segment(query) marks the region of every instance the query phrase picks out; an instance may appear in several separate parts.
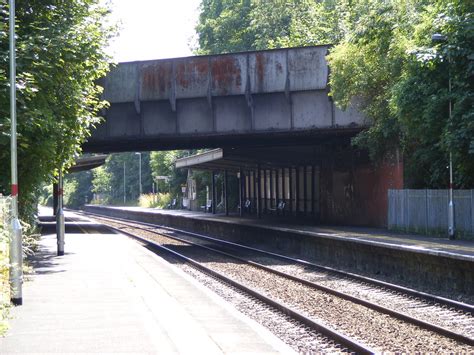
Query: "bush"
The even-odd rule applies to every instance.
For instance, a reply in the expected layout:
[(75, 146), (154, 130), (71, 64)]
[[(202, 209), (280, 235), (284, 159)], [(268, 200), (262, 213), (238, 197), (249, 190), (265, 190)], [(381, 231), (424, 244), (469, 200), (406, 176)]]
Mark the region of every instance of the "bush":
[(152, 193), (148, 194), (142, 194), (139, 199), (139, 205), (140, 207), (149, 208), (165, 208), (171, 203), (172, 197), (170, 193), (161, 193), (155, 194)]
[(10, 300), (9, 271), (9, 237), (6, 224), (4, 223), (8, 221), (6, 213), (7, 213), (9, 205), (7, 205), (7, 199), (0, 197), (0, 336), (6, 331), (7, 327), (8, 308)]

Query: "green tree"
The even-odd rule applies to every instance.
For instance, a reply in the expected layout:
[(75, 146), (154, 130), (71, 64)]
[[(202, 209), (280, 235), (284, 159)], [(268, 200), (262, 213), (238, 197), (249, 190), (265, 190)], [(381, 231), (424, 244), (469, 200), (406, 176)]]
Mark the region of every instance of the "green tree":
[(186, 184), (187, 176), (187, 169), (176, 169), (174, 164), (176, 159), (196, 153), (198, 151), (192, 151), (176, 150), (174, 151), (160, 151), (152, 152), (150, 158), (150, 164), (153, 177), (154, 179), (158, 176), (168, 176), (170, 181), (166, 182), (160, 179), (158, 187), (160, 191), (170, 192), (174, 196), (181, 196), (181, 186)]
[(92, 187), (93, 171), (83, 171), (70, 174), (66, 175), (64, 182), (64, 202), (65, 206), (72, 208), (78, 208), (91, 201), (93, 196)]
[[(100, 0), (73, 0), (67, 1), (45, 0), (18, 0), (17, 5), (17, 45), (18, 149), (19, 182), (20, 188), (20, 212), (23, 218), (30, 218), (41, 185), (45, 182), (51, 183), (60, 166), (67, 168), (79, 153), (81, 144), (89, 134), (89, 129), (99, 122), (98, 112), (105, 105), (100, 99), (101, 88), (97, 84), (97, 79), (105, 74), (109, 66), (108, 62), (109, 58), (103, 50), (114, 30), (105, 25), (104, 17), (109, 13)], [(0, 192), (5, 194), (9, 192), (10, 171), (9, 167), (10, 151), (10, 131), (8, 73), (8, 10), (6, 2), (0, 2), (0, 188)]]
[(362, 1), (340, 0), (323, 0), (319, 1), (309, 0), (273, 1), (238, 1), (204, 0), (201, 5), (199, 21), (196, 30), (199, 36), (199, 47), (196, 52), (200, 54), (211, 54), (249, 50), (259, 50), (273, 48), (327, 44), (336, 44), (349, 33), (357, 19), (356, 15), (367, 10), (368, 2)]
[(93, 170), (93, 177), (92, 184), (93, 186), (92, 191), (100, 196), (101, 202), (106, 203), (110, 201), (112, 195), (111, 193), (113, 189), (112, 176), (103, 165)]
[[(125, 186), (125, 196), (128, 204), (132, 204), (136, 203), (139, 197), (139, 169), (140, 157), (133, 152), (121, 153), (111, 154), (107, 159), (101, 170), (94, 170), (94, 178), (92, 181), (92, 190), (102, 195), (108, 204), (123, 204), (124, 198), (124, 184)], [(150, 152), (141, 152), (141, 159), (142, 183), (142, 189), (144, 194), (152, 191), (152, 178), (150, 164)], [(87, 189), (84, 188), (82, 192), (87, 193)], [(81, 199), (84, 200), (86, 196), (82, 196)]]
[(232, 51), (242, 51), (252, 49), (254, 37), (251, 31), (251, 21), (250, 17), (251, 5), (251, 0), (203, 0), (201, 4), (199, 21), (196, 30), (199, 35), (199, 47), (196, 52), (199, 54), (209, 54), (222, 53)]
[[(448, 180), (447, 163), (450, 150), (452, 151), (455, 168), (455, 182), (457, 187), (474, 187), (474, 168), (472, 156), (467, 155), (469, 143), (474, 138), (473, 121), (473, 68), (472, 64), (474, 35), (473, 6), (463, 1), (400, 1), (373, 2), (369, 11), (360, 17), (352, 34), (335, 47), (329, 57), (332, 72), (331, 81), (331, 92), (337, 104), (345, 106), (356, 96), (362, 110), (371, 121), (373, 126), (357, 136), (354, 143), (369, 150), (373, 157), (379, 157), (389, 150), (399, 146), (404, 151), (406, 171), (406, 184), (411, 187), (446, 187)], [(436, 32), (445, 34), (447, 42), (441, 45), (432, 44), (431, 37)], [(449, 120), (448, 104), (450, 98), (453, 104), (452, 120)], [(448, 89), (448, 75), (453, 81), (451, 96)]]

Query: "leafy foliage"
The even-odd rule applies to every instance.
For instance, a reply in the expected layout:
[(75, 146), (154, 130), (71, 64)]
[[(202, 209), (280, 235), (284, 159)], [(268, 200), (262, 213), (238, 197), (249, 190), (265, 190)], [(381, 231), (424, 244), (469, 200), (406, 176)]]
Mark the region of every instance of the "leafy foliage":
[(169, 176), (169, 181), (158, 180), (158, 187), (159, 191), (169, 191), (172, 196), (177, 196), (181, 195), (181, 186), (186, 184), (187, 177), (187, 173), (186, 169), (175, 169), (174, 162), (179, 158), (193, 154), (193, 151), (174, 150), (176, 151), (159, 151), (151, 153), (150, 163), (153, 176), (155, 177), (160, 176)]
[(8, 327), (7, 318), (8, 320), (10, 297), (9, 272), (9, 236), (7, 224), (9, 220), (8, 212), (10, 211), (9, 200), (4, 197), (0, 197), (0, 337), (4, 334)]
[[(97, 0), (73, 0), (67, 1), (45, 0), (18, 0), (16, 9), (17, 29), (17, 61), (18, 157), (20, 196), (20, 212), (23, 218), (31, 219), (39, 188), (45, 181), (51, 183), (60, 166), (66, 168), (72, 164), (74, 156), (80, 154), (80, 145), (89, 134), (89, 129), (99, 122), (98, 112), (105, 105), (100, 99), (101, 88), (96, 84), (96, 80), (105, 74), (109, 66), (108, 57), (104, 51), (107, 42), (114, 30), (105, 26), (104, 18), (109, 11)], [(8, 71), (8, 25), (8, 10), (6, 2), (0, 2), (0, 9), (0, 65), (0, 192), (5, 194), (9, 189), (10, 131)]]
[[(271, 2), (262, 1), (246, 2), (218, 0), (205, 0), (201, 8), (201, 14), (197, 30), (199, 37), (199, 53), (216, 53), (295, 46), (334, 44), (328, 59), (331, 71), (330, 85), (332, 97), (338, 106), (344, 108), (351, 102), (356, 103), (372, 123), (371, 127), (359, 134), (352, 143), (368, 150), (375, 161), (394, 149), (401, 148), (405, 156), (406, 185), (410, 187), (447, 187), (448, 174), (446, 168), (449, 152), (453, 153), (456, 187), (474, 187), (474, 157), (468, 153), (470, 143), (474, 141), (473, 77), (474, 59), (473, 47), (474, 39), (473, 3), (461, 0), (324, 0), (320, 1), (298, 0)], [(447, 42), (435, 45), (430, 38), (435, 33), (443, 33), (447, 38)], [(448, 111), (450, 99), (453, 107), (451, 120)], [(449, 76), (452, 83), (451, 94), (448, 88)], [(228, 14), (244, 14), (239, 18)]]
[[(440, 1), (433, 2), (409, 1), (373, 2), (371, 11), (361, 17), (352, 36), (346, 38), (336, 46), (329, 57), (332, 72), (331, 83), (332, 94), (337, 103), (344, 106), (354, 97), (360, 98), (361, 108), (372, 123), (372, 127), (355, 138), (354, 143), (369, 150), (374, 158), (399, 145), (403, 149), (406, 169), (406, 184), (411, 187), (427, 187), (442, 188), (448, 185), (448, 173), (446, 168), (449, 158), (449, 151), (453, 152), (456, 187), (474, 187), (474, 165), (472, 157), (468, 155), (469, 142), (474, 138), (473, 121), (474, 116), (473, 101), (473, 47), (474, 39), (473, 6), (461, 1)], [(430, 37), (435, 33), (442, 33), (448, 39), (444, 44), (434, 44)], [(451, 120), (449, 114), (449, 103), (451, 99), (453, 109)], [(451, 94), (449, 90), (449, 77), (452, 83)]]
[(251, 0), (203, 0), (201, 4), (201, 11), (200, 20), (197, 29), (199, 36), (199, 49), (196, 51), (200, 54), (221, 53), (228, 51), (229, 46), (235, 51), (248, 50), (252, 45), (252, 35), (249, 31), (251, 18), (250, 18)]
[(82, 171), (80, 172), (74, 173), (67, 175), (64, 180), (64, 202), (65, 206), (72, 208), (78, 208), (91, 201), (93, 196), (91, 189), (93, 176), (93, 171)]
[[(93, 176), (92, 185), (89, 189), (93, 193), (100, 194), (102, 198), (101, 203), (123, 204), (124, 198), (124, 192), (128, 204), (136, 204), (139, 197), (140, 184), (139, 175), (139, 171), (140, 157), (133, 152), (128, 153), (122, 153), (110, 155), (103, 166), (93, 170)], [(150, 165), (150, 153), (146, 152), (141, 152), (141, 158), (142, 188), (143, 193), (152, 192), (152, 179)], [(84, 188), (82, 192), (82, 199), (84, 199), (88, 189)]]

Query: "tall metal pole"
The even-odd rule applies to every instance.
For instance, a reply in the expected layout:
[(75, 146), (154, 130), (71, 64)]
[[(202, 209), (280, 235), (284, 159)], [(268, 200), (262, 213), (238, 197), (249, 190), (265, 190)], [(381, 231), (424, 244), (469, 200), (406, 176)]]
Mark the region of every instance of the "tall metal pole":
[(139, 155), (139, 191), (140, 197), (142, 194), (142, 182), (141, 165), (141, 158), (142, 154), (141, 152), (137, 152), (136, 155)]
[(63, 208), (63, 182), (62, 167), (59, 171), (58, 184), (58, 210), (56, 216), (56, 221), (57, 243), (57, 256), (64, 256), (65, 232), (65, 218)]
[(16, 55), (15, 32), (15, 0), (9, 0), (9, 27), (10, 61), (10, 104), (11, 126), (11, 182), (12, 204), (12, 234), (10, 248), (10, 262), (11, 300), (14, 305), (22, 305), (22, 287), (23, 277), (22, 266), (23, 262), (22, 247), (22, 230), (18, 215), (18, 182), (17, 159), (16, 102)]
[[(449, 157), (449, 192), (448, 215), (448, 235), (449, 239), (455, 239), (456, 230), (455, 229), (455, 208), (453, 198), (453, 171), (452, 152), (452, 148), (450, 148)], [(452, 89), (451, 76), (451, 58), (448, 50), (448, 82), (449, 104), (449, 122), (452, 123), (452, 104), (451, 93)], [(442, 34), (436, 33), (431, 36), (432, 41), (440, 43), (444, 42), (448, 42), (448, 37)]]
[(126, 203), (126, 164), (124, 160), (123, 165), (123, 201), (125, 205)]
[[(449, 188), (449, 193), (448, 216), (448, 238), (451, 240), (455, 239), (455, 220), (453, 194), (453, 169), (452, 152), (452, 148), (449, 153), (449, 173), (450, 177)], [(448, 85), (449, 95), (449, 121), (452, 122), (452, 110), (451, 89), (452, 91), (451, 82), (451, 77), (450, 73), (451, 69), (451, 61), (448, 53), (448, 66), (449, 64), (448, 73), (448, 81), (449, 81)]]

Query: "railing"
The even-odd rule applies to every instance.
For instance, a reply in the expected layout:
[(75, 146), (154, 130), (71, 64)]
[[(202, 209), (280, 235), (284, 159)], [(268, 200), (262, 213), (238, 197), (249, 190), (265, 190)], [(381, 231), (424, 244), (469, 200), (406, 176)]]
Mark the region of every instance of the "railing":
[[(390, 229), (421, 233), (426, 234), (443, 236), (447, 235), (448, 225), (448, 212), (449, 190), (432, 190), (428, 189), (422, 190), (405, 189), (403, 190), (388, 190), (388, 228)], [(454, 195), (456, 230), (459, 235), (470, 237), (474, 237), (474, 190), (455, 190)]]

